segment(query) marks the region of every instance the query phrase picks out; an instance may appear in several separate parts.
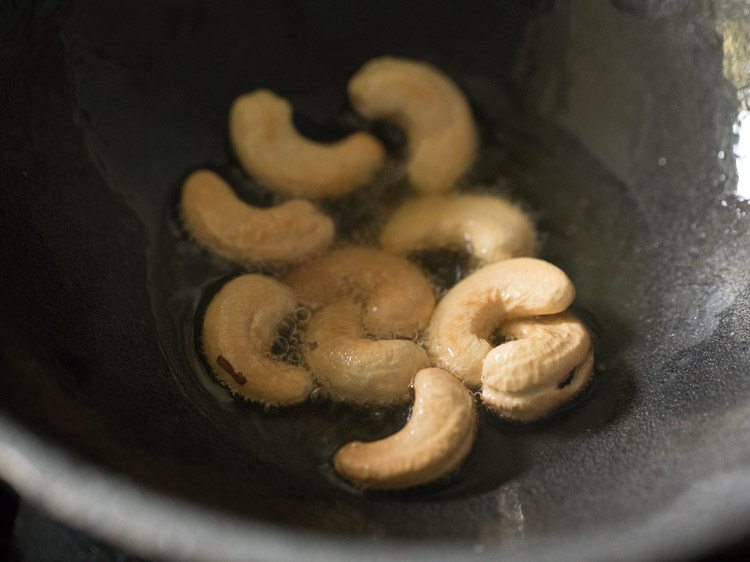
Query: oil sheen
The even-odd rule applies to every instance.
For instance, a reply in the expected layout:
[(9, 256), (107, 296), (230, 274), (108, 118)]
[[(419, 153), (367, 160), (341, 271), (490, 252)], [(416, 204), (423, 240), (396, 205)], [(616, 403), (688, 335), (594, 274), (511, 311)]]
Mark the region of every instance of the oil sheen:
[[(573, 311), (588, 324), (594, 340), (598, 371), (586, 393), (547, 420), (525, 426), (503, 421), (480, 407), (480, 425), (477, 446), (458, 475), (413, 493), (442, 496), (469, 493), (498, 485), (507, 471), (490, 469), (498, 464), (498, 451), (491, 445), (521, 436), (574, 410), (586, 411), (585, 395), (596, 389), (612, 342), (607, 332), (629, 322), (624, 312), (614, 307), (610, 296), (631, 286), (638, 274), (637, 256), (646, 242), (639, 239), (638, 216), (625, 188), (577, 143), (554, 125), (516, 116), (500, 115), (475, 107), (483, 140), (478, 158), (460, 191), (494, 193), (520, 204), (536, 223), (540, 241), (539, 256), (563, 268), (576, 284), (578, 297)], [(260, 265), (248, 270), (234, 265), (198, 246), (181, 224), (178, 207), (179, 185), (175, 184), (173, 204), (164, 214), (164, 227), (151, 259), (152, 297), (161, 348), (169, 360), (175, 383), (201, 414), (223, 428), (246, 435), (248, 451), (295, 478), (310, 493), (332, 487), (357, 493), (334, 475), (329, 463), (334, 452), (347, 441), (380, 439), (398, 430), (408, 417), (408, 405), (372, 408), (334, 402), (316, 391), (304, 405), (284, 409), (264, 407), (235, 399), (213, 378), (201, 354), (200, 328), (205, 307), (219, 288), (232, 277), (250, 271), (280, 277), (285, 269)], [(349, 243), (375, 245), (381, 225), (410, 192), (400, 162), (404, 148), (396, 143), (394, 156), (372, 184), (342, 199), (321, 202), (321, 207), (335, 219), (338, 245)], [(434, 287), (437, 298), (470, 272), (468, 249), (448, 249), (418, 253), (409, 258), (422, 267)], [(281, 360), (303, 365), (300, 349), (309, 312), (302, 309), (281, 326), (273, 351)], [(226, 165), (214, 169), (231, 184), (241, 198), (254, 205), (271, 206), (278, 202), (277, 197), (246, 176), (228, 156)], [(618, 277), (607, 276), (612, 264), (629, 261), (631, 267)], [(609, 277), (606, 286), (600, 280)]]

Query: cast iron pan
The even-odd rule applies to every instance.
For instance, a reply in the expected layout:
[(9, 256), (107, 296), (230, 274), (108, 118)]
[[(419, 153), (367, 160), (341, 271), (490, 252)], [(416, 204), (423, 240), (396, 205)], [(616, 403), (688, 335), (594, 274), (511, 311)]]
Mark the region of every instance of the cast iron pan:
[[(473, 556), (490, 559), (674, 558), (697, 554), (750, 532), (750, 223), (733, 152), (742, 83), (730, 63), (741, 63), (747, 19), (738, 3), (641, 2), (344, 2), (5, 2), (0, 10), (0, 241), (0, 477), (57, 517), (149, 557), (223, 560), (445, 559)], [(320, 401), (294, 409), (271, 411), (232, 401), (208, 376), (196, 350), (195, 322), (212, 291), (239, 270), (188, 243), (174, 209), (181, 180), (199, 165), (219, 170), (250, 202), (268, 203), (267, 194), (239, 171), (226, 146), (226, 113), (232, 99), (254, 88), (268, 87), (293, 101), (300, 129), (316, 139), (334, 139), (358, 126), (344, 98), (346, 80), (368, 59), (385, 53), (427, 60), (451, 75), (467, 93), (480, 124), (484, 149), (470, 179), (524, 202), (545, 238), (541, 255), (566, 269), (578, 287), (577, 311), (595, 333), (598, 362), (594, 384), (579, 403), (543, 422), (519, 426), (483, 414), (476, 448), (459, 475), (451, 482), (403, 494), (360, 494), (346, 487), (329, 469), (329, 456), (344, 441), (385, 436), (404, 421), (406, 409), (368, 412)], [(343, 232), (390, 202), (354, 198), (337, 206)], [(397, 150), (399, 134), (376, 128)]]

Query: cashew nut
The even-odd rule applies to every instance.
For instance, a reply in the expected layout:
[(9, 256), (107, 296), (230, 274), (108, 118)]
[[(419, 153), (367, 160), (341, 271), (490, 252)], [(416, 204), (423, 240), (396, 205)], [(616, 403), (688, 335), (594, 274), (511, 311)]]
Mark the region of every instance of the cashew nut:
[(415, 374), (420, 370), (429, 366), (430, 362), (425, 351), (413, 341), (401, 339), (389, 340), (374, 340), (366, 337), (363, 328), (363, 311), (361, 305), (349, 300), (343, 300), (323, 308), (313, 315), (306, 332), (308, 342), (305, 353), (307, 364), (315, 377), (330, 393), (340, 399), (366, 403), (384, 403), (408, 399), (410, 385)]
[(288, 101), (267, 90), (261, 89), (240, 97), (234, 102), (230, 111), (229, 124), (230, 139), (238, 159), (247, 172), (255, 177), (263, 184), (286, 196), (311, 198), (340, 197), (364, 185), (383, 164), (385, 159), (385, 150), (376, 138), (364, 132), (357, 132), (335, 143), (323, 144), (302, 137), (295, 128), (292, 119), (292, 108)]
[(426, 327), (435, 305), (434, 295), (430, 284), (419, 268), (402, 258), (374, 248), (355, 246), (348, 246), (333, 251), (315, 260), (303, 264), (289, 274), (285, 281), (295, 292), (301, 304), (314, 310), (345, 297), (355, 298), (365, 303), (364, 329), (367, 334), (388, 338), (395, 336), (414, 337), (416, 332)]
[(482, 397), (485, 403), (504, 416), (519, 420), (531, 420), (549, 413), (575, 395), (591, 378), (593, 363), (593, 354), (590, 336), (584, 325), (568, 312), (547, 317), (515, 320), (502, 325), (499, 330), (501, 335), (511, 340), (497, 346), (485, 357), (482, 370)]
[(514, 257), (529, 256), (534, 254), (536, 242), (536, 233), (528, 216), (516, 206), (498, 196), (471, 194), (451, 194), (421, 197), (408, 200), (392, 216), (383, 228), (380, 238), (381, 246), (386, 250), (401, 254), (442, 247), (468, 249), (474, 262), (480, 265)]
[(460, 381), (445, 371), (435, 368), (428, 368), (417, 372), (414, 381), (415, 400), (409, 420), (401, 430), (387, 438), (367, 443), (356, 441), (343, 446), (334, 457), (334, 469), (343, 477), (364, 488), (377, 489), (400, 489), (422, 485), (449, 474), (459, 467), (471, 449), (475, 438), (477, 421), (473, 397)]
[(515, 318), (560, 313), (570, 305), (575, 295), (575, 288), (564, 272), (548, 262), (532, 258), (515, 258), (490, 264), (474, 272), (450, 289), (435, 309), (428, 331), (427, 349), (436, 365), (451, 372), (470, 387), (478, 387), (481, 382), (482, 363), (493, 347), (488, 340), (494, 329), (503, 323)]
[(208, 306), (203, 323), (202, 337), (205, 355), (212, 370), (219, 380), (233, 392), (251, 400), (274, 405), (291, 405), (305, 400), (312, 388), (312, 378), (307, 369), (273, 360), (270, 351), (279, 324), (296, 309), (297, 303), (292, 290), (272, 278), (256, 274), (247, 274), (231, 280), (217, 293)]
[(207, 170), (198, 170), (189, 176), (183, 185), (181, 202), (182, 216), (187, 227), (201, 244), (225, 258), (244, 265), (260, 262), (295, 262), (327, 249), (334, 237), (334, 222), (307, 201), (292, 200), (269, 209), (256, 208), (240, 200), (225, 181), (218, 175)]
[(348, 92), (352, 105), (360, 114), (369, 119), (388, 119), (403, 127), (407, 135), (409, 144), (409, 159), (407, 165), (408, 178), (416, 190), (423, 193), (434, 193), (451, 189), (473, 162), (477, 148), (478, 140), (471, 109), (463, 94), (452, 80), (435, 68), (425, 63), (406, 59), (383, 57), (368, 62), (353, 76), (348, 85)]

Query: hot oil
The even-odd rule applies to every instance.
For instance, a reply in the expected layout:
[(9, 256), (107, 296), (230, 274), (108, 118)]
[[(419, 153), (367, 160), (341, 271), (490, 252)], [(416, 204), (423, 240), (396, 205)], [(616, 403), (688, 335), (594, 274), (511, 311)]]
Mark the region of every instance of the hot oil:
[(411, 260), (418, 265), (425, 272), (435, 291), (438, 301), (451, 288), (475, 269), (471, 262), (471, 254), (469, 249), (447, 249), (428, 250), (416, 252), (410, 256)]
[[(520, 122), (518, 116), (483, 119), (481, 108), (475, 108), (482, 127), (483, 147), (465, 190), (474, 185), (520, 203), (536, 221), (541, 241), (540, 256), (562, 267), (575, 280), (578, 295), (576, 312), (593, 331), (598, 366), (607, 363), (618, 345), (626, 341), (623, 328), (635, 322), (618, 305), (616, 294), (637, 285), (640, 249), (646, 244), (647, 229), (638, 227), (639, 217), (623, 186), (578, 144), (559, 129), (536, 121)], [(226, 280), (249, 270), (279, 277), (285, 270), (268, 266), (250, 270), (240, 268), (198, 247), (182, 227), (176, 206), (166, 212), (165, 226), (151, 265), (153, 307), (162, 348), (172, 366), (174, 379), (199, 414), (207, 417), (251, 457), (293, 477), (304, 494), (334, 494), (331, 484), (348, 494), (354, 491), (332, 472), (329, 460), (338, 447), (349, 441), (380, 439), (398, 430), (408, 417), (409, 405), (371, 408), (333, 402), (318, 389), (306, 404), (290, 408), (265, 408), (233, 398), (211, 375), (201, 354), (200, 328), (205, 307)], [(582, 431), (598, 422), (608, 408), (599, 408), (588, 416), (583, 397), (594, 394), (603, 375), (600, 368), (594, 383), (577, 400), (547, 420), (530, 424), (504, 422), (480, 406), (479, 441), (457, 477), (399, 496), (407, 499), (477, 493), (497, 486), (523, 466), (523, 460), (506, 454), (509, 447), (521, 450), (526, 443), (561, 427)], [(334, 218), (339, 236), (336, 243), (375, 244), (381, 226), (395, 207), (409, 194), (401, 166), (393, 160), (370, 186), (338, 201), (324, 201), (320, 206)], [(470, 255), (459, 248), (411, 255), (432, 281), (438, 298), (473, 269)], [(303, 365), (305, 311), (302, 318), (291, 318), (280, 327), (274, 352), (281, 360)], [(245, 176), (234, 162), (215, 169), (231, 183), (240, 196), (253, 205), (272, 206), (277, 199)]]

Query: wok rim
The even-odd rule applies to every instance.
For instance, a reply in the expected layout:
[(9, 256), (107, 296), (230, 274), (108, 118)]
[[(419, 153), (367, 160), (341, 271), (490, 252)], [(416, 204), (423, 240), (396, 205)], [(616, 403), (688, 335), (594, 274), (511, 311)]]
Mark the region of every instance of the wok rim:
[[(352, 560), (392, 560), (395, 555), (402, 559), (431, 561), (460, 559), (497, 560), (499, 554), (506, 560), (657, 559), (666, 560), (697, 556), (745, 538), (750, 527), (750, 466), (720, 474), (719, 483), (709, 479), (698, 482), (709, 488), (729, 484), (728, 497), (707, 508), (694, 501), (689, 501), (692, 511), (679, 518), (669, 508), (686, 495), (684, 488), (665, 509), (654, 514), (661, 524), (654, 524), (653, 517), (636, 526), (621, 524), (586, 534), (548, 534), (533, 543), (514, 542), (503, 545), (486, 547), (465, 541), (445, 541), (405, 542), (389, 539), (326, 536), (302, 529), (294, 529), (237, 516), (166, 495), (78, 457), (58, 445), (46, 442), (43, 438), (0, 413), (0, 476), (18, 492), (23, 500), (47, 513), (55, 519), (139, 556), (188, 561), (210, 560), (230, 562), (252, 559), (262, 562), (284, 561), (302, 558), (313, 561)], [(726, 499), (735, 503), (728, 510)]]

